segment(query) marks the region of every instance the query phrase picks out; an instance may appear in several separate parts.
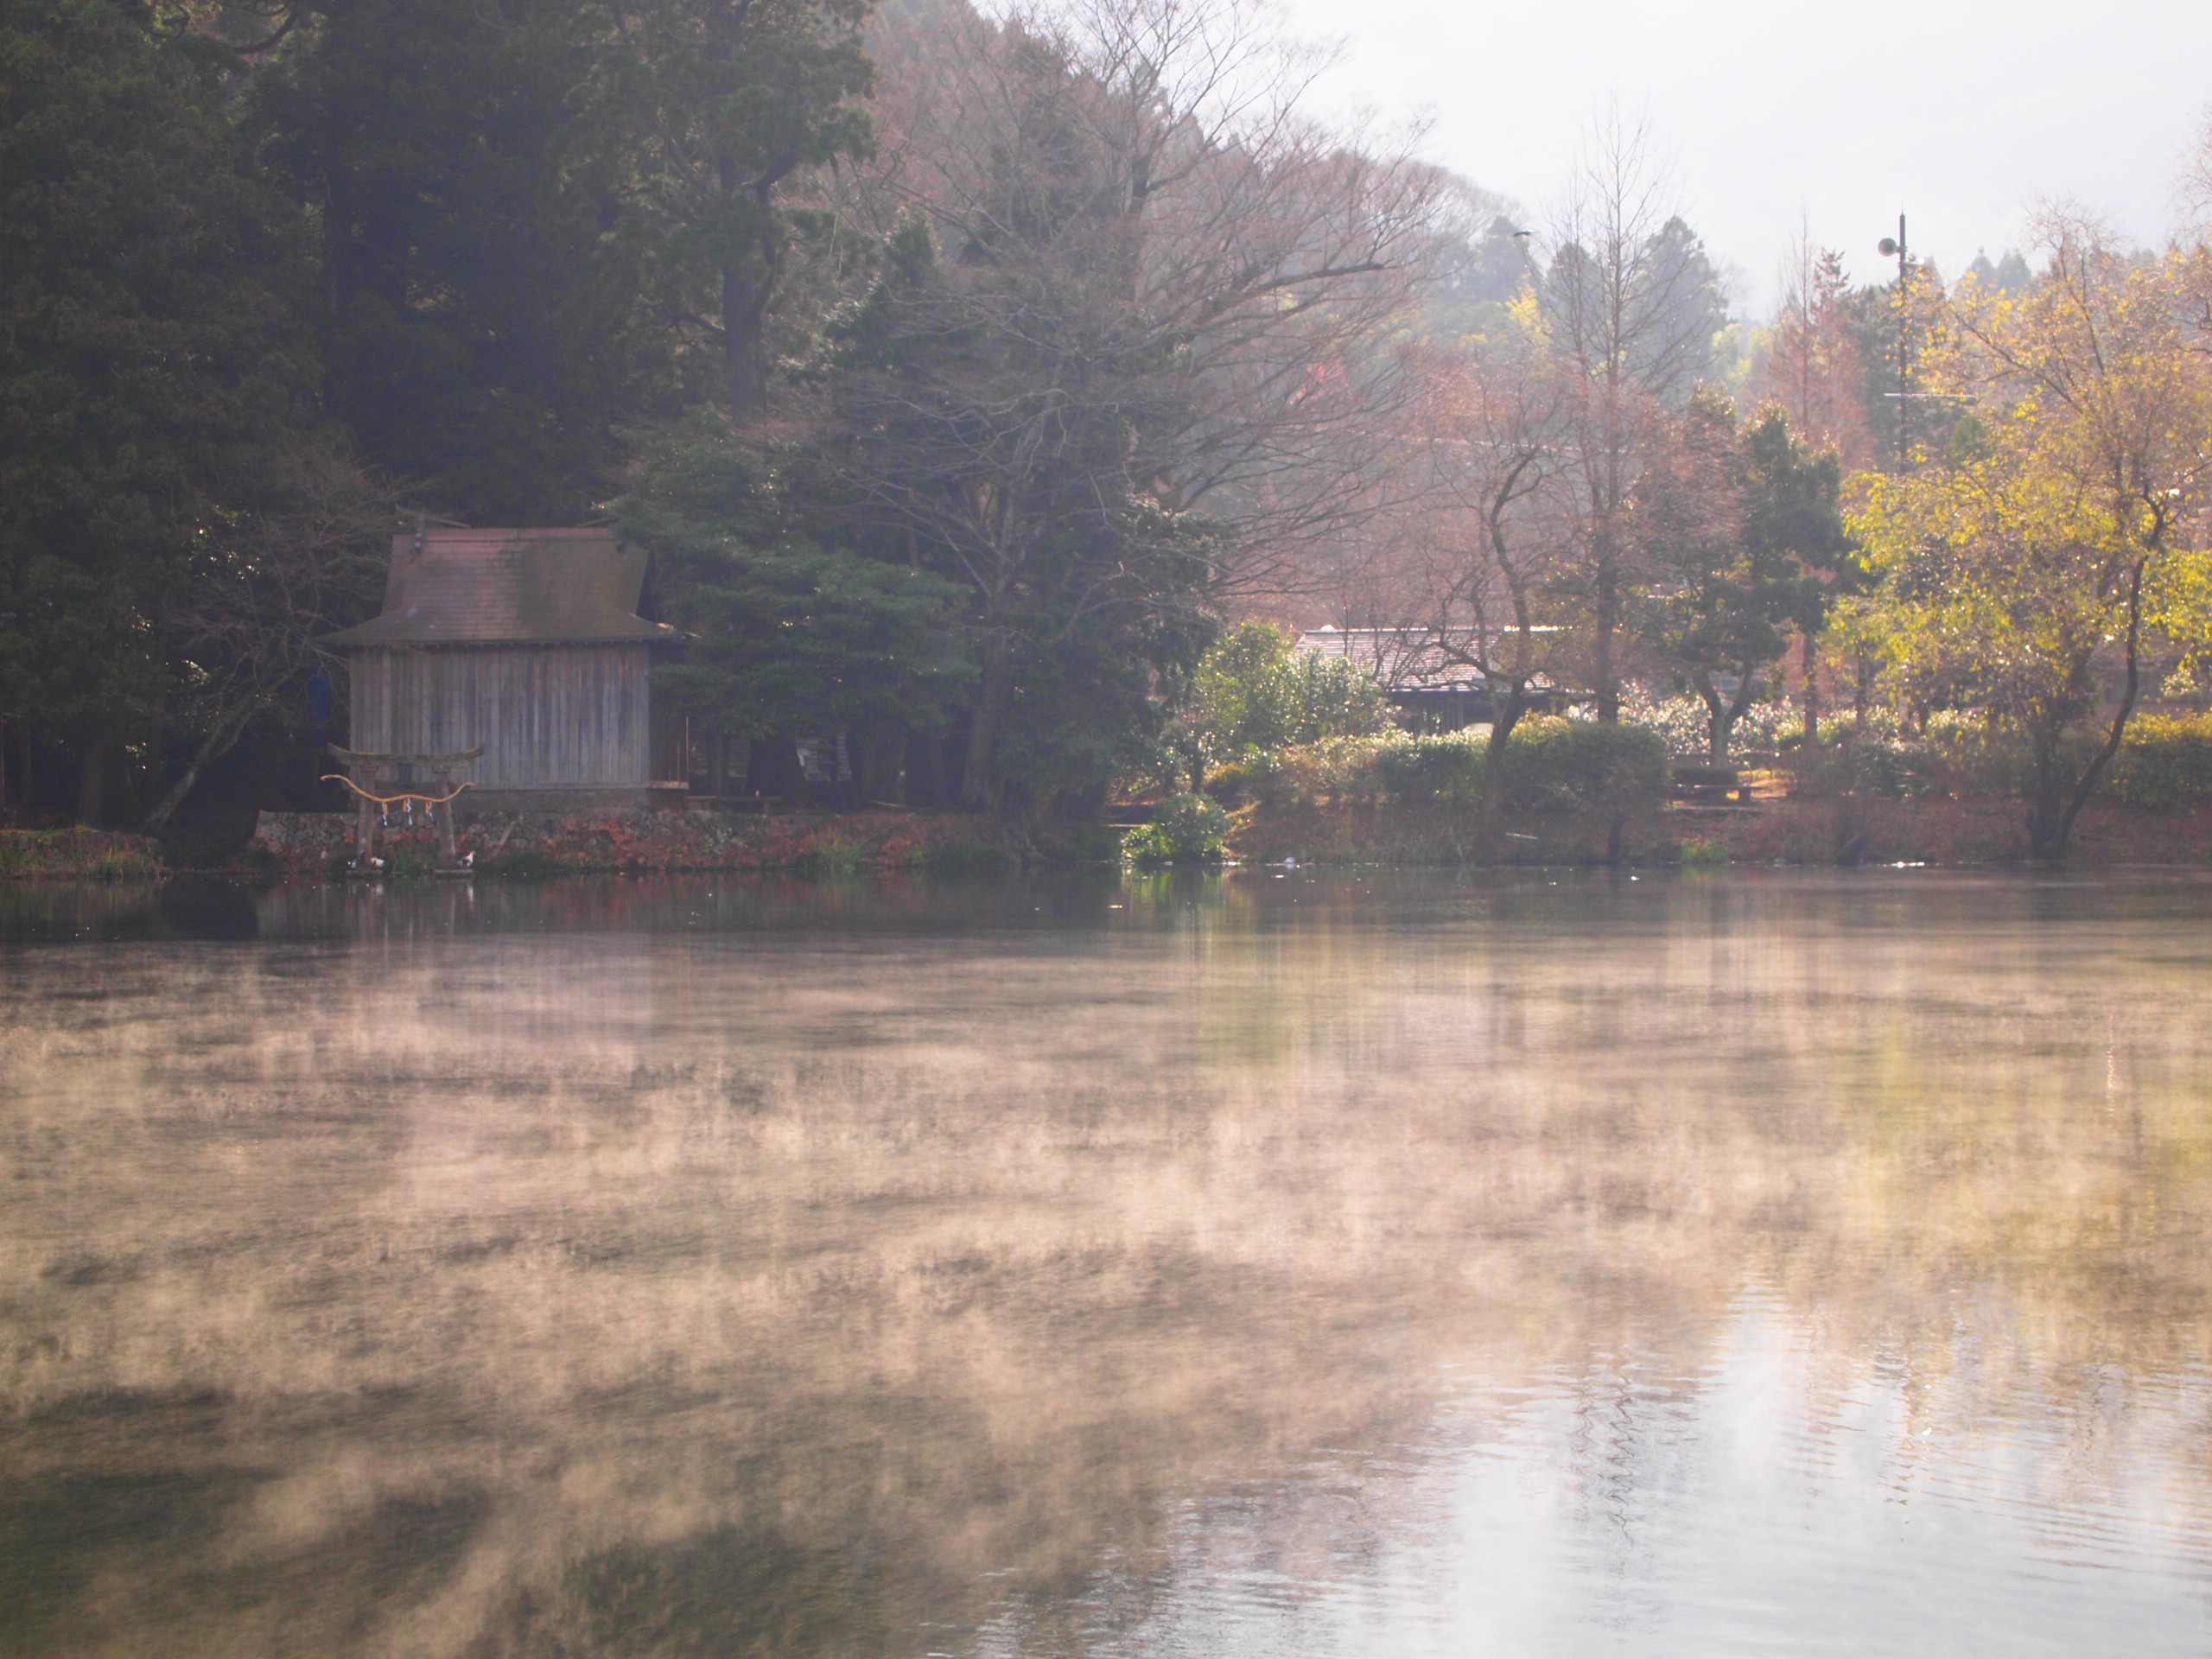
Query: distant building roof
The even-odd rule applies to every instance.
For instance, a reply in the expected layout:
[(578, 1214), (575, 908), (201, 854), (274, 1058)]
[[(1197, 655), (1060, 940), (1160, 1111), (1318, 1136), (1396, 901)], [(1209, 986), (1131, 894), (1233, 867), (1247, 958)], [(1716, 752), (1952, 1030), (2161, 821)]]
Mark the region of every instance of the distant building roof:
[(524, 644), (645, 642), (674, 639), (677, 630), (637, 616), (645, 569), (644, 550), (627, 546), (607, 529), (461, 529), (434, 527), (395, 537), (382, 613), (376, 618), (329, 637), (340, 647), (435, 644)]
[[(1300, 632), (1295, 649), (1353, 660), (1371, 673), (1386, 692), (1402, 696), (1423, 693), (1479, 691), (1489, 684), (1485, 676), (1459, 656), (1480, 656), (1478, 632), (1473, 627), (1446, 629), (1441, 636), (1433, 628), (1412, 626), (1344, 628), (1325, 626)], [(1558, 632), (1553, 626), (1537, 626), (1531, 632), (1547, 636)], [(1532, 683), (1548, 686), (1548, 679), (1539, 674)], [(1497, 648), (1497, 635), (1488, 636), (1492, 651)]]

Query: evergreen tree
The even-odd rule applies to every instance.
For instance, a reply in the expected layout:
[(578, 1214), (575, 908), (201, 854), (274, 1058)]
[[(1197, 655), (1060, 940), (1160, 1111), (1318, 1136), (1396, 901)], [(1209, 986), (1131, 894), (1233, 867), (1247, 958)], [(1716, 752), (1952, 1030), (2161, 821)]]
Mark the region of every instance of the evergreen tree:
[[(712, 389), (738, 422), (754, 421), (767, 411), (776, 308), (789, 299), (813, 321), (823, 296), (787, 295), (785, 282), (794, 252), (804, 243), (834, 239), (835, 214), (808, 187), (823, 168), (869, 153), (874, 129), (856, 100), (871, 92), (875, 76), (861, 40), (874, 0), (613, 0), (608, 92), (649, 137), (639, 152), (636, 198), (652, 240), (655, 308), (690, 345), (703, 346), (717, 368)], [(802, 327), (787, 341), (791, 357), (805, 356), (809, 334)]]
[(1847, 562), (1853, 550), (1840, 511), (1841, 469), (1834, 452), (1814, 454), (1793, 435), (1781, 410), (1770, 406), (1739, 432), (1733, 407), (1724, 395), (1707, 389), (1697, 393), (1682, 416), (1671, 422), (1653, 464), (1637, 485), (1635, 517), (1655, 584), (1644, 604), (1644, 635), (1663, 663), (1707, 705), (1712, 763), (1726, 765), (1732, 729), (1755, 697), (1760, 672), (1783, 655), (1791, 629), (1807, 637), (1817, 634), (1827, 614), (1827, 588), (1818, 573)]
[(584, 0), (517, 0), (497, 10), (432, 0), (314, 0), (261, 92), (262, 118), (273, 149), (318, 222), (327, 404), (372, 461), (413, 486), (422, 505), (475, 523), (571, 523), (614, 491), (625, 457), (620, 428), (680, 407), (671, 332), (643, 305), (645, 230), (635, 196), (643, 118), (607, 85), (605, 20)]
[(24, 724), (73, 758), (79, 816), (99, 821), (130, 754), (143, 756), (209, 667), (187, 654), (195, 571), (208, 543), (265, 501), (276, 460), (316, 440), (302, 421), (315, 392), (303, 226), (295, 207), (259, 176), (233, 119), (244, 65), (219, 43), (117, 0), (0, 1), (0, 709), (17, 728), (19, 755), (30, 756)]
[(941, 743), (974, 676), (970, 651), (955, 625), (962, 588), (928, 572), (818, 540), (822, 516), (792, 485), (794, 467), (766, 466), (734, 442), (721, 422), (704, 416), (656, 442), (644, 461), (638, 488), (618, 505), (623, 532), (650, 551), (658, 608), (691, 636), (684, 663), (656, 670), (655, 688), (724, 734), (757, 741), (842, 729), (850, 733), (855, 772), (872, 797), (888, 793), (888, 777), (915, 743)]

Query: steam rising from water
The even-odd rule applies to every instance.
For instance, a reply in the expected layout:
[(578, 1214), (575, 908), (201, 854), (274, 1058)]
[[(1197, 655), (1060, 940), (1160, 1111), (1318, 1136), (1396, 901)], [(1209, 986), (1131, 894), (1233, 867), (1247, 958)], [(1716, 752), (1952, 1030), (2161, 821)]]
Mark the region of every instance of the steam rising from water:
[(133, 938), (1, 954), (0, 1651), (84, 1654), (1255, 1654), (1940, 1652), (1948, 1631), (2014, 1652), (2202, 1652), (2212, 1557), (2207, 1481), (2212, 1154), (2205, 887), (1913, 878), (1479, 886), (1343, 877), (977, 890), (735, 890), (686, 883), (270, 894), (219, 943), (89, 897), (18, 901), (17, 935)]

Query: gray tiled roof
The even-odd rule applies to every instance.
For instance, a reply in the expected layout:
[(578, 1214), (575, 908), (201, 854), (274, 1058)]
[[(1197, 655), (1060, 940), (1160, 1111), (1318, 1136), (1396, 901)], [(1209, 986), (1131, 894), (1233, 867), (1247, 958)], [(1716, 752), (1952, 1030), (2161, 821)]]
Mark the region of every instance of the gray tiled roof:
[[(1397, 695), (1440, 691), (1477, 691), (1489, 683), (1480, 670), (1459, 659), (1461, 655), (1481, 657), (1484, 641), (1494, 651), (1500, 645), (1497, 633), (1480, 634), (1472, 627), (1447, 628), (1440, 637), (1435, 629), (1408, 626), (1395, 627), (1325, 627), (1303, 631), (1294, 644), (1297, 650), (1351, 659), (1370, 672), (1386, 692)], [(1556, 627), (1541, 625), (1532, 631), (1545, 637), (1557, 633)], [(1550, 683), (1541, 675), (1536, 683)]]
[(605, 529), (434, 529), (395, 537), (383, 611), (377, 618), (328, 637), (340, 648), (410, 644), (596, 643), (673, 639), (677, 630), (638, 617), (645, 556)]

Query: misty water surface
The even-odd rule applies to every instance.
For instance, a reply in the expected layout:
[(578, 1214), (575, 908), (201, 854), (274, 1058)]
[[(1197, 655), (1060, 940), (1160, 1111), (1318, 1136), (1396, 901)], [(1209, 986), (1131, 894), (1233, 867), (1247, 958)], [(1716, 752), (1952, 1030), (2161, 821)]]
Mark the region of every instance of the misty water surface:
[(1209, 880), (789, 888), (696, 882), (279, 892), (0, 889), (0, 1653), (11, 1655), (721, 1656), (2194, 1655), (2212, 1649), (2212, 883), (1888, 873), (1631, 880), (1599, 874), (1486, 880), (1251, 872)]

